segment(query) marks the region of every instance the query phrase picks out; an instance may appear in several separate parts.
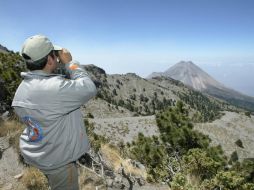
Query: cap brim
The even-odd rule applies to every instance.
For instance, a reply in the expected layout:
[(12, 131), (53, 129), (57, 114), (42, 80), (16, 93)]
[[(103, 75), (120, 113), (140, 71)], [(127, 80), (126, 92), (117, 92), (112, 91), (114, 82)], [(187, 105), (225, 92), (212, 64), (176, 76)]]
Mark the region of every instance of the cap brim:
[(57, 45), (52, 45), (54, 46), (54, 50), (58, 50), (57, 51), (64, 49), (63, 48)]

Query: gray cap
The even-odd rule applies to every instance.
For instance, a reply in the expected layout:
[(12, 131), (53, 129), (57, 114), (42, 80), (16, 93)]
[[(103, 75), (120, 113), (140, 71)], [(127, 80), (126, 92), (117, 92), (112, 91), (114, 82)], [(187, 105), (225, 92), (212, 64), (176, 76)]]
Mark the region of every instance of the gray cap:
[(40, 35), (34, 35), (36, 36), (29, 37), (24, 43), (21, 51), (21, 55), (24, 54), (25, 54), (31, 58), (30, 62), (31, 61), (34, 62), (39, 60), (43, 58), (49, 54), (52, 50), (62, 50), (62, 48), (60, 46), (54, 45), (50, 41), (46, 36)]

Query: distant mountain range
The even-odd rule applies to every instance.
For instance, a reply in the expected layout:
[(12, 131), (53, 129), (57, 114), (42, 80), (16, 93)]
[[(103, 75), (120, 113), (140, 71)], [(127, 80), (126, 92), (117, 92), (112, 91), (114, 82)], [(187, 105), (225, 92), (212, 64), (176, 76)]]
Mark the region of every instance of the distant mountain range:
[(214, 79), (208, 74), (192, 62), (191, 61), (185, 62), (186, 61), (181, 61), (170, 68), (164, 72), (155, 72), (149, 75), (147, 78), (160, 77), (169, 77), (180, 81), (196, 90), (200, 91), (221, 99), (225, 100), (231, 104), (247, 109), (251, 111), (254, 111), (254, 98), (243, 94), (239, 92), (232, 89), (228, 88)]

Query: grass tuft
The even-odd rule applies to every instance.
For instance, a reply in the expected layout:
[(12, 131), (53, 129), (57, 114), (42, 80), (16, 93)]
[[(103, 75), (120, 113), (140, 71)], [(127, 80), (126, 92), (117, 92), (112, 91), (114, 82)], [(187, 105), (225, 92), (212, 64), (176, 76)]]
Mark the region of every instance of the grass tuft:
[(25, 169), (24, 174), (21, 180), (21, 181), (28, 190), (46, 190), (48, 189), (48, 185), (47, 180), (44, 174), (37, 169), (33, 167), (28, 167), (30, 168)]
[(8, 136), (14, 133), (22, 132), (24, 128), (24, 126), (19, 122), (13, 120), (11, 121), (0, 122), (0, 137)]
[(116, 148), (113, 147), (108, 144), (105, 144), (101, 146), (101, 150), (102, 154), (106, 157), (106, 159), (110, 164), (111, 162), (112, 168), (115, 172), (119, 171), (120, 168), (123, 167), (126, 173), (129, 174), (137, 176), (142, 176), (145, 180), (147, 176), (147, 174), (145, 171), (135, 167), (131, 164), (130, 159), (125, 159), (121, 157), (119, 152), (118, 152)]

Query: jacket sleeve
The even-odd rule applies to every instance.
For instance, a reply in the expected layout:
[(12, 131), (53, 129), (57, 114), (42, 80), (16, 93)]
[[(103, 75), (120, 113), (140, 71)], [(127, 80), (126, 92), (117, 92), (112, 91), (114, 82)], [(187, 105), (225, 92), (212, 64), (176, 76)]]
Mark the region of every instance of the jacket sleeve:
[(90, 99), (95, 96), (97, 92), (95, 84), (93, 83), (85, 69), (81, 68), (78, 62), (73, 61), (65, 66), (70, 75), (70, 79), (63, 79), (59, 87), (59, 91), (57, 99), (59, 100), (60, 108), (62, 113), (65, 114), (79, 108), (84, 104)]

